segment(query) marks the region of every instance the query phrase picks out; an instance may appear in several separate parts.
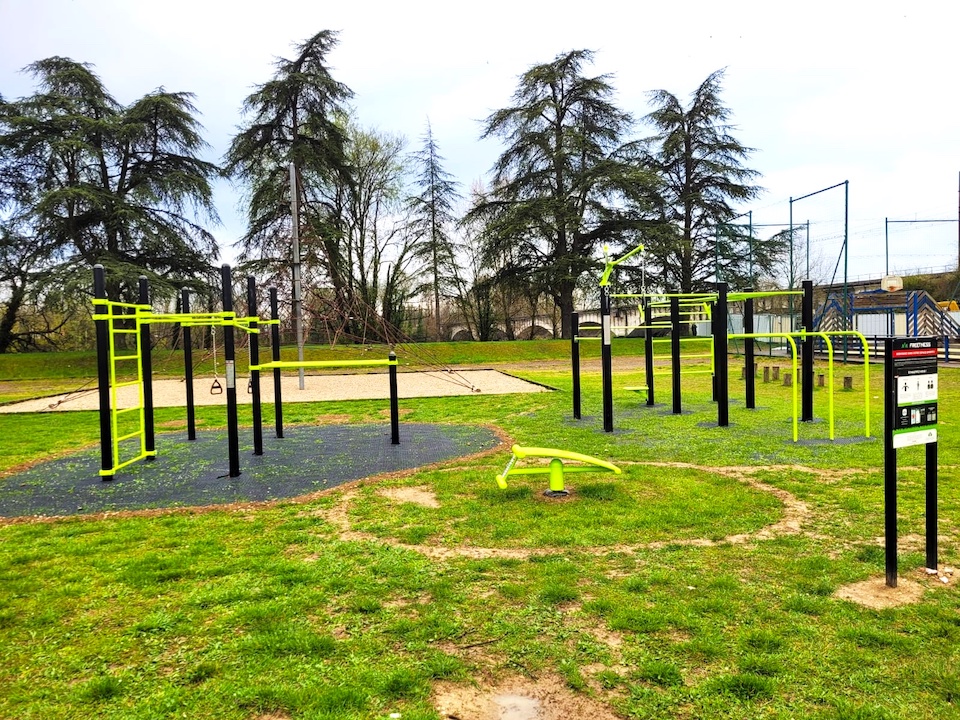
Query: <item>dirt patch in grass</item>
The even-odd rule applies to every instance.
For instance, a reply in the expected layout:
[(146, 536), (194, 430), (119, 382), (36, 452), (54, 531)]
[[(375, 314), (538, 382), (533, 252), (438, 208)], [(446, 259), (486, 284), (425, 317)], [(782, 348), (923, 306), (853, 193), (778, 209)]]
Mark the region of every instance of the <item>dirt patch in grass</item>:
[(896, 589), (887, 587), (885, 577), (878, 577), (841, 587), (836, 591), (835, 596), (873, 609), (882, 609), (902, 606), (919, 602), (924, 592), (924, 588), (920, 583), (904, 578), (898, 578)]
[[(404, 417), (413, 413), (413, 408), (398, 408), (398, 417)], [(383, 417), (389, 417), (391, 413), (389, 408), (380, 410), (378, 414)]]
[(430, 489), (425, 487), (395, 487), (393, 488), (385, 488), (378, 490), (378, 494), (396, 502), (407, 502), (431, 508), (439, 508), (440, 504), (436, 497), (435, 493)]
[(594, 699), (574, 693), (559, 678), (552, 676), (543, 676), (536, 679), (517, 677), (502, 680), (494, 685), (468, 686), (440, 682), (434, 690), (433, 703), (442, 718), (456, 720), (568, 720), (572, 718), (589, 718), (593, 720), (616, 720), (619, 716), (606, 706)]
[(315, 422), (320, 425), (341, 424), (346, 424), (350, 422), (352, 418), (347, 414), (322, 414), (317, 416), (316, 417)]
[(609, 630), (601, 626), (595, 626), (587, 628), (587, 632), (600, 642), (615, 650), (622, 647), (624, 638), (622, 634), (618, 632)]
[(885, 577), (874, 578), (842, 587), (836, 591), (835, 596), (874, 609), (882, 609), (921, 602), (924, 592), (938, 590), (952, 585), (957, 571), (954, 567), (940, 566), (935, 571), (920, 567), (911, 573), (913, 578), (898, 576), (896, 589), (887, 587)]
[(166, 429), (178, 429), (183, 428), (187, 426), (187, 421), (184, 419), (173, 419), (165, 421), (156, 423), (156, 427)]

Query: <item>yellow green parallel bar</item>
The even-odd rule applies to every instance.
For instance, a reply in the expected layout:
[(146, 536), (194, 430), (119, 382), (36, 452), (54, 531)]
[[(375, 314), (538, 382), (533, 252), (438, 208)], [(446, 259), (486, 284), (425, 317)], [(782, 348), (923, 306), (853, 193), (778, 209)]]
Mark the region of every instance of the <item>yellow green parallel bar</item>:
[[(832, 442), (835, 438), (834, 413), (834, 382), (833, 363), (834, 353), (833, 344), (829, 337), (824, 333), (817, 332), (807, 333), (803, 331), (798, 334), (803, 340), (808, 334), (814, 337), (820, 337), (826, 342), (828, 349), (828, 408), (829, 438)], [(867, 431), (867, 437), (869, 437), (869, 425)], [(867, 410), (867, 417), (869, 417), (869, 410)]]
[(788, 341), (791, 347), (792, 359), (792, 383), (793, 431), (793, 441), (798, 443), (799, 435), (798, 429), (799, 425), (798, 378), (798, 357), (797, 346), (793, 336), (796, 334), (786, 333), (741, 333), (728, 335), (728, 339), (784, 338)]
[(399, 360), (381, 359), (375, 360), (346, 360), (324, 361), (276, 361), (249, 366), (250, 371), (259, 371), (279, 369), (320, 368), (378, 366), (399, 366)]
[(871, 437), (870, 430), (870, 357), (869, 346), (865, 336), (861, 333), (857, 331), (826, 331), (818, 333), (811, 333), (816, 336), (855, 337), (859, 339), (862, 345), (864, 353), (864, 396), (865, 418), (865, 437)]

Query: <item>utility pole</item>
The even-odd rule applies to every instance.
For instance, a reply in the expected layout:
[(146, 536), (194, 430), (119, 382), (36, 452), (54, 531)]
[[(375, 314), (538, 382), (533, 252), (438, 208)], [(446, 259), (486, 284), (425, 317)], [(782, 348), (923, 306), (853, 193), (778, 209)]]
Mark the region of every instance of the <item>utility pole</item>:
[[(304, 347), (301, 275), (301, 257), (299, 237), (299, 200), (297, 170), (295, 163), (290, 162), (290, 179), (292, 230), (293, 309), (298, 353), (298, 362), (302, 363), (304, 359)], [(304, 369), (301, 365), (299, 369), (299, 390), (305, 390)]]

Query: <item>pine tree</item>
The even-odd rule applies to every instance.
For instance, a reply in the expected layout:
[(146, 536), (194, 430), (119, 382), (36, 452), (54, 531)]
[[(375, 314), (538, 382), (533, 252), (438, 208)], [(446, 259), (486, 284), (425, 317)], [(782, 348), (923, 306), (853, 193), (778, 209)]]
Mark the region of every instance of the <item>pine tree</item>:
[(322, 202), (320, 188), (345, 187), (353, 180), (345, 157), (347, 102), (354, 94), (346, 85), (334, 79), (327, 64), (327, 56), (337, 45), (337, 33), (324, 29), (297, 46), (294, 59), (279, 58), (275, 64), (275, 75), (246, 98), (242, 107), (246, 121), (226, 153), (225, 171), (246, 185), (248, 229), (241, 241), (242, 259), (270, 273), (279, 273), (291, 260), (290, 164), (296, 167), (303, 255), (319, 259), (330, 282), (341, 293), (349, 285), (337, 235), (337, 219), (331, 209)]
[(218, 223), (212, 200), (211, 180), (219, 173), (216, 166), (198, 157), (206, 148), (190, 93), (157, 90), (125, 106), (112, 97), (90, 66), (64, 57), (53, 57), (31, 64), (26, 70), (38, 80), (37, 93), (19, 100), (0, 103), (0, 201), (6, 202), (8, 233), (43, 245), (31, 254), (37, 267), (59, 266), (86, 274), (93, 263), (102, 263), (111, 269), (110, 296), (131, 298), (137, 275), (145, 272), (159, 279), (185, 279), (206, 273), (218, 251), (215, 239), (202, 222)]
[(421, 286), (421, 290), (433, 293), (436, 339), (444, 340), (441, 324), (441, 297), (451, 290), (451, 281), (455, 272), (455, 253), (449, 229), (455, 221), (455, 204), (460, 198), (456, 181), (442, 166), (443, 160), (428, 120), (422, 148), (412, 156), (418, 167), (416, 186), (420, 189), (420, 193), (409, 198), (408, 205), (411, 218), (410, 228), (415, 235), (415, 250), (414, 257), (422, 263), (428, 278)]
[(619, 151), (633, 119), (611, 102), (614, 90), (607, 75), (587, 77), (582, 68), (594, 58), (590, 50), (575, 50), (558, 55), (551, 63), (533, 66), (521, 76), (511, 105), (488, 116), (483, 137), (500, 137), (508, 144), (493, 168), (492, 190), (471, 211), (469, 217), (484, 222), (483, 238), (493, 255), (512, 258), (505, 272), (542, 285), (561, 309), (563, 337), (569, 337), (575, 287), (583, 272), (595, 268), (596, 247), (618, 236), (628, 224), (622, 199), (644, 180), (641, 173), (622, 160)]
[[(744, 165), (752, 150), (738, 142), (730, 133), (734, 128), (727, 122), (731, 112), (719, 99), (724, 70), (718, 70), (710, 75), (693, 94), (687, 107), (676, 96), (662, 89), (649, 94), (656, 109), (644, 118), (657, 132), (647, 140), (646, 166), (661, 178), (655, 201), (660, 220), (646, 229), (643, 236), (652, 275), (660, 274), (664, 287), (685, 292), (703, 291), (715, 281), (718, 268), (729, 278), (744, 276), (748, 260), (744, 241), (733, 242), (730, 222), (736, 213), (731, 205), (754, 199), (761, 189), (750, 183), (760, 174)], [(777, 257), (777, 246), (762, 245), (754, 240), (751, 244), (755, 264), (762, 269)]]

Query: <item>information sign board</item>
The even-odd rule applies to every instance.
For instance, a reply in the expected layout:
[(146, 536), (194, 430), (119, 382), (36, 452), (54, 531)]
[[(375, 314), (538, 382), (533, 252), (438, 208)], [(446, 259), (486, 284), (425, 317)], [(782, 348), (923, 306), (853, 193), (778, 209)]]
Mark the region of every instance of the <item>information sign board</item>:
[(937, 432), (938, 410), (937, 346), (938, 337), (920, 338), (887, 338), (884, 342), (885, 364), (884, 398), (885, 414), (884, 448), (885, 564), (887, 587), (897, 587), (897, 449), (917, 445), (925, 445), (926, 547), (926, 568), (937, 572), (937, 453), (938, 443)]
[(896, 396), (895, 405), (896, 416), (893, 420), (893, 448), (900, 448), (937, 442), (937, 396), (938, 392), (937, 371), (937, 342), (935, 338), (894, 338), (892, 345), (892, 362)]

